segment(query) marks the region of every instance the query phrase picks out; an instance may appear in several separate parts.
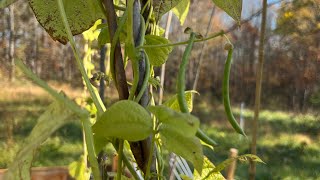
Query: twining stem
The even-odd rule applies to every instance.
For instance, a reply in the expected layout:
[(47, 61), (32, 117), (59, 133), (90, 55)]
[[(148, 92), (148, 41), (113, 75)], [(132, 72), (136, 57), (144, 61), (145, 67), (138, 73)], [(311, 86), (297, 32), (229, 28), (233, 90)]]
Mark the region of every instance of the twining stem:
[(59, 6), (59, 10), (62, 22), (63, 22), (68, 38), (75, 57), (78, 68), (80, 71), (83, 78), (88, 89), (92, 99), (96, 107), (98, 112), (98, 116), (100, 116), (106, 109), (96, 89), (94, 89), (90, 82), (90, 81), (87, 74), (86, 75), (86, 71), (80, 58), (80, 54), (77, 48), (71, 32), (69, 24), (67, 19), (62, 0), (57, 0)]
[(135, 99), (136, 102), (139, 102), (141, 99), (144, 93), (148, 86), (148, 84), (150, 73), (150, 63), (147, 53), (146, 54), (143, 50), (143, 52), (145, 56), (145, 68), (146, 66), (145, 76), (143, 82), (143, 83), (137, 96)]
[(127, 99), (132, 100), (134, 99), (134, 97), (135, 93), (137, 89), (139, 80), (139, 65), (137, 61), (137, 60), (133, 61), (132, 60), (133, 74), (134, 74), (133, 81), (130, 91), (129, 98)]
[(111, 69), (110, 69), (112, 77), (117, 87), (116, 75), (115, 74), (115, 69), (113, 68), (115, 63), (115, 51), (117, 43), (119, 39), (120, 35), (121, 32), (124, 27), (127, 17), (128, 13), (126, 10), (120, 20), (118, 28), (116, 30), (112, 39), (110, 55), (110, 65)]
[[(189, 44), (190, 41), (188, 40), (186, 41), (184, 41), (175, 43), (165, 44), (149, 45), (145, 45), (137, 47), (138, 49), (145, 48), (157, 48), (164, 47), (175, 46)], [(195, 43), (198, 42), (206, 41), (212, 39), (216, 37), (221, 36), (224, 34), (224, 31), (220, 31), (220, 32), (210, 35), (209, 36), (205, 38), (199, 39), (194, 40)]]
[[(140, 53), (140, 57), (137, 58), (139, 59), (131, 59), (132, 62), (133, 72), (134, 77), (131, 89), (130, 88), (129, 100), (133, 100), (133, 98), (136, 93), (137, 88), (138, 86), (140, 73), (139, 72), (139, 62), (138, 62), (141, 58), (145, 58), (143, 57), (143, 53), (145, 54), (145, 52), (141, 52)], [(140, 41), (139, 45), (143, 45), (144, 41), (145, 33), (145, 25), (144, 20), (141, 14), (140, 16), (141, 21), (140, 36)], [(140, 91), (139, 93), (142, 97), (144, 91)], [(138, 103), (141, 98), (140, 96), (139, 100), (136, 100), (137, 98), (134, 100)]]
[(123, 154), (123, 150), (124, 142), (125, 141), (121, 140), (119, 142), (118, 156), (118, 160), (117, 173), (117, 180), (121, 180), (122, 172), (122, 166)]

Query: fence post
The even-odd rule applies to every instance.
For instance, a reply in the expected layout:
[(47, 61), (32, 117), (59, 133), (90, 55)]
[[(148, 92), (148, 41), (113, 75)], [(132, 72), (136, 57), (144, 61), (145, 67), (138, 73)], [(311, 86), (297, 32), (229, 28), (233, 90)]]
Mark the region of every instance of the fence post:
[[(234, 160), (227, 169), (227, 180), (234, 180), (234, 172), (235, 174), (237, 160)], [(231, 148), (230, 151), (229, 158), (236, 158), (238, 155), (238, 150), (234, 148)]]

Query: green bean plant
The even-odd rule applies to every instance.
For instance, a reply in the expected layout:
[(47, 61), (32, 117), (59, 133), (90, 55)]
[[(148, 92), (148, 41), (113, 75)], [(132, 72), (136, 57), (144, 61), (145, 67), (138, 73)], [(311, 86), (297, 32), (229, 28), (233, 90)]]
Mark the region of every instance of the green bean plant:
[[(171, 10), (180, 18), (180, 22), (184, 23), (190, 0), (91, 0), (27, 0), (38, 21), (53, 39), (63, 44), (69, 43), (73, 51), (77, 66), (92, 100), (94, 108), (84, 108), (72, 101), (62, 92), (58, 93), (26, 67), (21, 60), (17, 59), (16, 64), (24, 74), (45, 90), (53, 97), (54, 101), (39, 118), (38, 122), (25, 141), (25, 145), (18, 153), (6, 174), (6, 179), (31, 179), (29, 170), (35, 153), (40, 145), (54, 132), (65, 124), (73, 120), (81, 120), (83, 127), (85, 152), (79, 161), (69, 164), (70, 174), (77, 179), (87, 179), (91, 176), (96, 180), (111, 178), (102, 171), (102, 166), (98, 162), (97, 157), (107, 144), (111, 144), (117, 152), (118, 156), (116, 179), (129, 179), (122, 174), (125, 167), (130, 171), (133, 179), (166, 179), (163, 169), (166, 163), (163, 158), (164, 149), (174, 153), (189, 161), (194, 168), (194, 177), (184, 177), (184, 179), (225, 179), (219, 172), (235, 160), (245, 160), (249, 159), (262, 162), (258, 157), (251, 155), (244, 155), (229, 159), (216, 166), (203, 155), (202, 144), (213, 147), (218, 144), (206, 135), (200, 128), (200, 120), (192, 114), (192, 96), (195, 91), (185, 91), (185, 76), (189, 58), (194, 43), (205, 41), (221, 36), (226, 38), (227, 42), (225, 48), (228, 52), (223, 79), (223, 101), (228, 119), (233, 128), (240, 134), (246, 136), (232, 114), (229, 96), (229, 77), (231, 66), (233, 46), (222, 30), (205, 37), (189, 28), (184, 31), (190, 36), (188, 40), (180, 42), (172, 43), (161, 35), (163, 30), (157, 25), (162, 16)], [(155, 105), (154, 95), (150, 90), (150, 86), (159, 86), (154, 75), (154, 69), (164, 64), (173, 48), (181, 45), (186, 45), (177, 78), (177, 93), (162, 105)], [(92, 67), (89, 68), (92, 42), (96, 40), (100, 46), (110, 43), (110, 74), (101, 72), (91, 74)], [(107, 108), (103, 103), (93, 82), (102, 78), (112, 82), (118, 91), (119, 100)], [(214, 4), (223, 10), (239, 23), (241, 19), (242, 0), (213, 0)], [(87, 41), (85, 56), (83, 60), (73, 36), (82, 33)], [(133, 73), (133, 82), (127, 82), (125, 68), (129, 63), (132, 67)], [(16, 0), (0, 0), (0, 8), (4, 8)], [(138, 168), (134, 168), (133, 163), (138, 164)], [(101, 19), (107, 20), (103, 24)], [(89, 164), (85, 163), (88, 158)]]

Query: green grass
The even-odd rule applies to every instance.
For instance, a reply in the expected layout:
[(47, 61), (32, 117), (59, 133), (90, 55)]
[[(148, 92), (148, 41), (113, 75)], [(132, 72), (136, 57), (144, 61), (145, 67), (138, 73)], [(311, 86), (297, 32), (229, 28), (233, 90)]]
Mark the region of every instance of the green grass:
[[(262, 110), (260, 114), (259, 125), (259, 134), (257, 151), (259, 157), (267, 164), (258, 164), (257, 169), (257, 179), (286, 179), (290, 180), (301, 179), (320, 179), (320, 121), (319, 116), (308, 114), (299, 114), (277, 111)], [(211, 107), (207, 104), (201, 105), (193, 111), (195, 114), (205, 119), (203, 127), (208, 134), (220, 144), (213, 152), (207, 149), (205, 152), (214, 163), (218, 164), (228, 157), (228, 150), (231, 148), (237, 148), (239, 151), (239, 155), (243, 154), (250, 153), (249, 142), (250, 136), (246, 139), (240, 136), (233, 131), (227, 121), (221, 106)], [(237, 163), (236, 179), (248, 179), (248, 163)], [(253, 116), (253, 111), (246, 109), (243, 113), (245, 121), (245, 131), (250, 135), (250, 127)], [(239, 117), (240, 109), (234, 108), (235, 117)]]
[[(259, 124), (258, 155), (266, 164), (258, 164), (257, 169), (257, 179), (286, 179), (290, 180), (301, 179), (320, 179), (320, 121), (318, 116), (313, 114), (297, 114), (289, 112), (262, 110), (260, 116)], [(30, 132), (37, 121), (37, 119), (51, 101), (48, 95), (43, 94), (39, 95), (35, 92), (29, 94), (24, 92), (19, 95), (21, 90), (11, 97), (5, 96), (6, 92), (0, 95), (0, 168), (6, 168), (13, 159), (24, 139)], [(249, 136), (245, 139), (234, 132), (228, 123), (221, 104), (216, 104), (212, 105), (207, 102), (195, 102), (193, 114), (197, 115), (202, 120), (202, 127), (219, 145), (213, 151), (209, 149), (204, 149), (205, 153), (214, 164), (218, 164), (228, 158), (229, 148), (237, 148), (239, 151), (239, 155), (249, 153), (250, 126), (252, 123), (253, 112), (249, 109), (245, 109), (243, 113), (245, 121), (245, 130)], [(74, 122), (64, 126), (51, 136), (47, 141), (43, 143), (36, 156), (32, 166), (55, 166), (68, 165), (73, 161), (78, 160), (81, 155), (83, 150), (82, 143), (82, 132), (80, 122)], [(237, 162), (236, 179), (247, 179), (248, 175), (248, 164)], [(238, 120), (240, 110), (236, 108), (233, 108), (235, 116)], [(12, 139), (8, 141), (8, 133), (12, 128)], [(23, 97), (27, 97), (26, 101)]]

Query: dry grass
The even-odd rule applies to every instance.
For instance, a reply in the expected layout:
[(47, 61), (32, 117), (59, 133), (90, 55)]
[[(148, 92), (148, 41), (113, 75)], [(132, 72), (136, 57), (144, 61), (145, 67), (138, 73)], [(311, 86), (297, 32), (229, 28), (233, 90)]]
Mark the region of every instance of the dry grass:
[[(0, 102), (28, 101), (32, 101), (39, 98), (43, 100), (51, 100), (51, 98), (49, 94), (39, 87), (31, 82), (27, 80), (18, 80), (16, 81), (11, 83), (7, 81), (4, 81), (0, 82), (0, 86), (4, 88), (0, 91)], [(63, 84), (55, 82), (48, 82), (49, 85), (59, 92), (62, 91), (69, 97), (73, 99), (82, 95), (83, 91), (81, 88), (74, 88), (67, 84)]]

